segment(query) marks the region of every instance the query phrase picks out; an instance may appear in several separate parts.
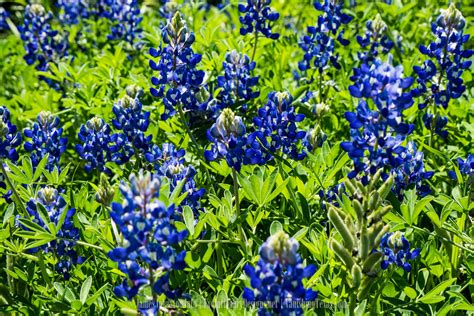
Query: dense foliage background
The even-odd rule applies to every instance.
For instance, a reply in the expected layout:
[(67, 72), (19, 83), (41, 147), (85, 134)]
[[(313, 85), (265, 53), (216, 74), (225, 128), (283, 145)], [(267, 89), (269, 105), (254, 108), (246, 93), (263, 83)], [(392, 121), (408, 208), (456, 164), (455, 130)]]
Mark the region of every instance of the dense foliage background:
[[(448, 1), (367, 1), (325, 2), (341, 20), (317, 21), (328, 12), (314, 7), (313, 1), (273, 0), (269, 6), (280, 15), (257, 32), (242, 35), (238, 1), (219, 3), (194, 1), (113, 1), (103, 7), (86, 4), (74, 22), (72, 13), (86, 2), (38, 2), (53, 16), (45, 22), (52, 29), (38, 35), (25, 26), (44, 25), (37, 7), (23, 1), (2, 3), (0, 37), (0, 102), (10, 113), (9, 117), (2, 108), (1, 146), (3, 198), (0, 204), (1, 223), (0, 238), (0, 310), (4, 313), (47, 313), (96, 314), (149, 312), (176, 313), (235, 315), (268, 311), (285, 313), (283, 306), (260, 308), (244, 304), (244, 300), (280, 301), (280, 294), (296, 299), (318, 300), (315, 305), (302, 305), (306, 314), (345, 314), (461, 314), (474, 312), (474, 202), (474, 150), (474, 88), (472, 60), (473, 39), (448, 38), (456, 47), (449, 55), (459, 67), (423, 81), (428, 69), (417, 70), (429, 56), (418, 46), (437, 41), (432, 25), (449, 5)], [(389, 121), (373, 134), (398, 140), (403, 148), (415, 145), (418, 151), (404, 171), (396, 167), (399, 147), (376, 142), (375, 150), (387, 147), (386, 156), (373, 154), (374, 147), (363, 147), (364, 163), (350, 142), (357, 140), (357, 130), (375, 124), (377, 113), (360, 113), (359, 100), (367, 101), (371, 111), (379, 111)], [(371, 46), (362, 47), (356, 36), (365, 36), (367, 20), (377, 20), (390, 47), (371, 59), (363, 55)], [(308, 33), (325, 34), (335, 40), (314, 57), (325, 65), (303, 71), (300, 63), (309, 50), (302, 42)], [(224, 97), (232, 50), (241, 63), (236, 65), (250, 90)], [(466, 1), (452, 1), (466, 21), (463, 25), (458, 18), (455, 33), (474, 34), (474, 6)], [(176, 44), (183, 53), (178, 57), (186, 66), (177, 71), (159, 60), (173, 59), (173, 50), (161, 50)], [(193, 101), (176, 101), (168, 89), (178, 86), (192, 96)], [(91, 156), (103, 151), (105, 161), (86, 162)], [(165, 82), (151, 79), (161, 73), (173, 73)], [(392, 66), (374, 74), (374, 67), (385, 62)], [(131, 239), (143, 246), (133, 253), (123, 249), (136, 246)], [(367, 68), (362, 75), (352, 77), (364, 62)], [(442, 89), (452, 95), (444, 105)], [(199, 78), (182, 80), (182, 72)], [(366, 256), (374, 260), (366, 270)], [(11, 123), (22, 136), (21, 145), (17, 135)], [(332, 58), (324, 61), (324, 49)], [(420, 92), (420, 82), (429, 88)], [(414, 83), (401, 80), (413, 76)], [(430, 87), (441, 82), (439, 90)], [(445, 79), (456, 83), (445, 86)]]

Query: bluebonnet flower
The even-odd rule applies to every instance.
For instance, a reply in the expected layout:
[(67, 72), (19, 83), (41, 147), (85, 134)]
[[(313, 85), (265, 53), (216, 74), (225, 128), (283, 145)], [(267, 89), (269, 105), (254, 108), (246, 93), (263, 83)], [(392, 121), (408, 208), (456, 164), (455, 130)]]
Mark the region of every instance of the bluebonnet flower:
[(321, 201), (321, 206), (323, 210), (326, 210), (328, 204), (338, 207), (340, 206), (338, 200), (342, 198), (342, 194), (347, 194), (346, 191), (344, 183), (339, 183), (328, 189), (326, 193), (322, 188), (318, 193), (319, 196)]
[(5, 30), (11, 29), (10, 28), (7, 22), (7, 18), (9, 18), (9, 13), (2, 7), (0, 7), (0, 31)]
[(164, 294), (169, 298), (174, 298), (180, 293), (169, 288), (169, 275), (174, 270), (182, 270), (185, 266), (184, 258), (186, 251), (179, 252), (174, 248), (188, 235), (186, 230), (178, 232), (174, 224), (173, 218), (175, 213), (174, 206), (166, 207), (159, 199), (160, 183), (159, 178), (151, 174), (141, 172), (137, 175), (131, 174), (129, 184), (122, 182), (119, 189), (124, 197), (123, 203), (112, 202), (111, 216), (123, 236), (123, 243), (109, 252), (108, 256), (114, 261), (119, 263), (119, 269), (127, 275), (126, 279), (114, 289), (114, 293), (118, 296), (132, 299), (144, 285), (151, 286), (153, 292), (157, 294)]
[(273, 154), (281, 152), (287, 155), (292, 159), (297, 160), (301, 160), (305, 158), (306, 154), (304, 151), (300, 151), (298, 144), (306, 137), (306, 132), (297, 129), (296, 123), (303, 121), (305, 114), (296, 114), (293, 105), (292, 107), (293, 98), (288, 92), (271, 92), (268, 97), (268, 103), (263, 107), (258, 110), (258, 115), (253, 121), (257, 130), (249, 137), (249, 141), (253, 144), (258, 142), (262, 144), (263, 148)]
[(10, 113), (8, 109), (4, 106), (0, 106), (0, 159), (2, 160), (7, 159), (13, 161), (17, 161), (19, 157), (18, 153), (16, 149), (21, 143), (22, 139), (21, 134), (17, 130), (16, 125), (12, 124), (10, 118)]
[(302, 280), (309, 278), (317, 271), (314, 265), (303, 266), (302, 260), (297, 251), (299, 247), (298, 242), (282, 231), (280, 231), (269, 237), (265, 243), (260, 247), (260, 257), (256, 268), (247, 264), (244, 268), (245, 273), (250, 277), (250, 283), (252, 288), (244, 288), (243, 297), (246, 303), (260, 303), (267, 302), (268, 306), (263, 306), (259, 305), (258, 315), (303, 315), (303, 309), (300, 307), (306, 302), (314, 301), (317, 297), (317, 293), (311, 289), (305, 288)]
[[(470, 154), (469, 153), (464, 161), (461, 157), (457, 159), (459, 171), (462, 176), (474, 177), (474, 155)], [(457, 176), (455, 172), (456, 171), (449, 170), (448, 173), (449, 177), (454, 180), (457, 180)]]
[(433, 131), (437, 134), (443, 138), (447, 138), (449, 132), (445, 129), (448, 123), (448, 118), (444, 116), (436, 115), (436, 116), (430, 113), (425, 113), (422, 118), (425, 126), (426, 126), (426, 128)]
[(110, 5), (106, 15), (107, 18), (112, 21), (111, 32), (108, 36), (108, 40), (124, 40), (137, 50), (143, 46), (143, 42), (141, 42), (142, 35), (142, 31), (140, 24), (143, 19), (143, 17), (140, 12), (139, 4), (137, 0), (110, 0)]
[[(456, 9), (453, 2), (448, 9), (442, 10), (435, 23), (432, 23), (431, 32), (436, 36), (436, 40), (428, 46), (420, 45), (419, 49), (422, 54), (430, 57), (420, 66), (414, 66), (414, 71), (418, 76), (417, 81), (418, 85), (413, 91), (414, 96), (422, 97), (422, 101), (418, 104), (420, 110), (431, 104), (435, 107), (442, 106), (445, 110), (448, 106), (450, 100), (459, 98), (467, 90), (462, 78), (463, 71), (471, 66), (472, 61), (466, 60), (474, 54), (473, 50), (466, 49), (462, 48), (469, 38), (469, 34), (463, 34), (465, 24), (465, 20), (460, 11)], [(448, 135), (439, 124), (445, 121), (438, 121), (439, 115), (431, 116), (431, 122), (425, 117), (425, 126), (443, 137)]]
[(358, 35), (356, 38), (361, 48), (368, 48), (368, 50), (364, 52), (358, 52), (358, 57), (362, 64), (363, 63), (370, 64), (374, 59), (378, 57), (380, 53), (387, 54), (392, 48), (394, 44), (384, 33), (386, 32), (387, 26), (378, 13), (375, 19), (367, 21), (366, 26), (366, 31), (364, 37)]
[(404, 236), (401, 232), (397, 232), (393, 233), (388, 233), (383, 236), (380, 243), (380, 251), (384, 256), (381, 265), (382, 270), (386, 270), (390, 265), (395, 264), (399, 267), (403, 267), (404, 270), (408, 272), (411, 271), (411, 264), (407, 261), (412, 261), (418, 257), (420, 253), (420, 249), (410, 250), (410, 243)]
[(271, 0), (247, 0), (247, 4), (239, 4), (238, 9), (240, 13), (245, 13), (245, 15), (238, 17), (242, 25), (240, 29), (241, 35), (245, 35), (250, 33), (255, 32), (255, 34), (261, 33), (266, 37), (275, 40), (279, 38), (279, 33), (272, 32), (271, 27), (272, 22), (276, 21), (279, 17), (279, 13), (272, 11), (269, 5), (271, 4)]
[(107, 162), (114, 160), (116, 155), (121, 146), (116, 143), (118, 135), (116, 134), (112, 137), (110, 127), (102, 118), (94, 117), (81, 126), (78, 136), (79, 140), (84, 144), (76, 144), (75, 148), (81, 158), (87, 161), (85, 167), (86, 172), (90, 172), (94, 169), (98, 169), (100, 172), (111, 173), (110, 169), (105, 166)]
[(217, 80), (218, 87), (222, 89), (218, 97), (218, 108), (222, 109), (226, 107), (230, 107), (235, 109), (237, 105), (241, 106), (242, 110), (246, 110), (247, 106), (245, 103), (259, 96), (259, 91), (254, 91), (254, 87), (258, 84), (258, 77), (252, 77), (251, 72), (256, 66), (256, 62), (250, 62), (250, 58), (246, 55), (237, 53), (234, 49), (232, 52), (226, 54), (226, 58), (223, 63), (224, 71), (224, 76), (219, 76)]
[(31, 141), (27, 141), (24, 145), (25, 150), (29, 153), (33, 166), (37, 166), (44, 156), (49, 155), (47, 164), (45, 166), (46, 169), (51, 172), (56, 167), (59, 171), (60, 167), (59, 163), (61, 155), (66, 150), (68, 139), (62, 136), (63, 130), (60, 126), (60, 122), (59, 118), (46, 111), (41, 111), (37, 117), (37, 123), (36, 121), (31, 129), (25, 129), (24, 133), (26, 137), (31, 138)]
[(319, 124), (318, 124), (308, 132), (306, 134), (305, 138), (304, 138), (302, 143), (308, 150), (310, 152), (314, 151), (317, 148), (322, 147), (324, 143), (327, 139), (327, 136), (321, 128)]
[(203, 196), (206, 190), (196, 188), (196, 184), (194, 178), (196, 174), (194, 167), (190, 165), (186, 165), (184, 157), (185, 153), (184, 149), (177, 150), (173, 144), (169, 143), (163, 143), (161, 149), (158, 145), (154, 145), (150, 152), (145, 155), (147, 161), (154, 164), (154, 167), (158, 175), (169, 179), (170, 183), (170, 191), (172, 192), (180, 182), (184, 180), (185, 182), (182, 189), (182, 193), (187, 193), (187, 195), (178, 208), (178, 212), (182, 210), (182, 206), (187, 205), (194, 211), (196, 215), (200, 207), (200, 200)]
[(91, 12), (89, 8), (90, 4), (87, 0), (58, 0), (56, 4), (61, 12), (59, 18), (62, 23), (67, 25), (78, 24), (80, 20), (88, 18), (90, 16)]
[[(57, 30), (52, 30), (50, 23), (53, 17), (51, 12), (46, 13), (44, 7), (39, 4), (26, 5), (24, 19), (24, 24), (19, 28), (26, 52), (24, 58), (28, 65), (32, 65), (36, 63), (36, 69), (40, 71), (47, 71), (50, 62), (57, 62), (63, 57), (67, 55), (68, 44), (67, 39), (60, 34)], [(58, 83), (50, 79), (41, 76), (40, 78), (46, 82), (55, 89), (59, 89)]]
[(321, 73), (327, 68), (329, 61), (337, 69), (341, 69), (338, 60), (338, 54), (335, 54), (335, 37), (341, 45), (345, 46), (349, 44), (349, 41), (343, 38), (344, 30), (338, 31), (341, 26), (349, 23), (352, 19), (352, 17), (342, 12), (342, 4), (337, 0), (324, 0), (325, 3), (313, 2), (316, 9), (324, 13), (318, 17), (317, 25), (307, 27), (308, 35), (303, 36), (299, 45), (304, 52), (304, 56), (303, 60), (299, 62), (298, 66), (300, 71), (305, 72), (313, 67)]
[(171, 20), (172, 18), (178, 10), (179, 9), (179, 5), (176, 1), (172, 0), (160, 0), (160, 7), (158, 11), (161, 16), (167, 20)]
[(360, 68), (354, 68), (354, 74), (350, 79), (355, 83), (348, 88), (352, 96), (356, 98), (363, 98), (372, 100), (389, 125), (398, 133), (405, 134), (410, 134), (415, 126), (406, 124), (400, 122), (401, 117), (404, 110), (412, 106), (414, 102), (411, 93), (402, 91), (409, 88), (414, 81), (412, 77), (403, 78), (403, 66), (401, 65), (394, 67), (391, 63), (391, 57), (387, 62), (383, 63), (380, 59), (374, 60), (370, 66), (366, 64), (362, 64)]
[[(12, 124), (10, 118), (10, 113), (8, 109), (4, 106), (0, 106), (0, 163), (2, 163), (5, 169), (7, 165), (2, 161), (6, 159), (15, 162), (18, 160), (19, 156), (16, 148), (21, 144), (22, 139), (21, 135), (17, 130), (16, 125)], [(11, 198), (12, 192), (9, 187), (9, 190), (2, 196), (6, 201), (8, 203), (12, 203)], [(3, 172), (0, 172), (0, 188), (7, 189), (5, 181)]]
[(422, 183), (423, 181), (431, 178), (435, 172), (431, 171), (425, 171), (423, 156), (423, 152), (417, 150), (416, 146), (413, 142), (409, 142), (404, 151), (400, 155), (402, 162), (398, 167), (392, 170), (392, 174), (394, 174), (394, 185), (393, 190), (401, 201), (403, 198), (403, 192), (413, 186), (416, 188), (419, 196), (423, 197), (432, 192), (428, 185)]
[[(150, 122), (150, 112), (143, 112), (141, 103), (138, 94), (134, 99), (127, 94), (113, 106), (113, 112), (116, 118), (112, 119), (112, 124), (116, 129), (122, 131), (116, 137), (121, 140), (122, 146), (120, 149), (121, 157), (119, 163), (128, 161), (135, 154), (139, 153), (143, 154), (149, 150), (151, 145), (152, 135), (145, 135)], [(123, 143), (121, 139), (125, 140)]]
[(202, 55), (194, 53), (191, 47), (195, 39), (194, 34), (188, 31), (185, 22), (182, 18), (180, 13), (177, 11), (173, 18), (163, 30), (163, 42), (168, 45), (163, 48), (161, 47), (157, 49), (151, 48), (149, 53), (154, 57), (160, 57), (158, 64), (152, 60), (149, 62), (151, 69), (159, 72), (158, 77), (152, 77), (151, 83), (158, 88), (151, 88), (150, 91), (153, 96), (158, 98), (162, 98), (165, 106), (165, 110), (161, 117), (164, 120), (175, 114), (177, 109), (181, 108), (184, 111), (205, 111), (207, 107), (207, 100), (202, 100), (199, 96), (204, 77), (204, 71), (196, 69), (197, 64), (201, 61)]
[(241, 117), (235, 115), (231, 109), (225, 108), (212, 126), (207, 132), (207, 138), (213, 143), (210, 150), (206, 150), (204, 154), (207, 161), (213, 161), (220, 158), (225, 159), (229, 167), (233, 168), (237, 171), (240, 171), (241, 165), (247, 162), (245, 159), (245, 154), (247, 139), (245, 134), (246, 130)]
[[(352, 96), (358, 98), (366, 98), (360, 100), (355, 112), (346, 112), (345, 115), (351, 127), (351, 142), (341, 142), (341, 147), (347, 152), (354, 163), (354, 170), (349, 173), (348, 177), (353, 178), (360, 173), (364, 173), (362, 180), (365, 184), (368, 175), (375, 174), (378, 169), (383, 168), (389, 169), (398, 167), (403, 160), (399, 155), (406, 149), (401, 145), (407, 135), (413, 131), (414, 125), (403, 123), (403, 111), (414, 103), (410, 93), (402, 91), (410, 87), (413, 81), (411, 77), (403, 78), (403, 66), (394, 67), (389, 63), (383, 63), (377, 58), (370, 67), (364, 64), (359, 68), (354, 69), (354, 76), (350, 79), (355, 82), (349, 89)], [(367, 102), (373, 102), (378, 110), (372, 110)], [(382, 176), (384, 180), (389, 176), (384, 172)]]
[(79, 230), (74, 226), (73, 217), (76, 211), (74, 208), (68, 209), (64, 198), (59, 194), (57, 190), (51, 187), (44, 187), (38, 191), (36, 199), (31, 199), (27, 204), (26, 209), (34, 222), (49, 231), (49, 228), (41, 216), (37, 205), (41, 204), (46, 211), (50, 222), (57, 227), (61, 218), (65, 219), (57, 233), (55, 239), (47, 244), (29, 250), (33, 253), (43, 250), (48, 253), (53, 253), (57, 256), (58, 260), (55, 266), (56, 271), (62, 274), (66, 281), (70, 276), (70, 272), (74, 265), (80, 264), (84, 261), (83, 257), (79, 256), (75, 249), (76, 241), (79, 240)]

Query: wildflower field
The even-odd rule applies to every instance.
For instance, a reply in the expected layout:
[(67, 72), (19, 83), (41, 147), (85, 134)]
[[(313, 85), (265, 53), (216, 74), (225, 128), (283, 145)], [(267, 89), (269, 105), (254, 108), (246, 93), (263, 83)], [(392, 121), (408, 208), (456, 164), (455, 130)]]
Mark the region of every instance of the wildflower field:
[(301, 0), (90, 0), (24, 1), (0, 2), (0, 315), (474, 315), (474, 39), (474, 4), (468, 0), (427, 0), (423, 1)]

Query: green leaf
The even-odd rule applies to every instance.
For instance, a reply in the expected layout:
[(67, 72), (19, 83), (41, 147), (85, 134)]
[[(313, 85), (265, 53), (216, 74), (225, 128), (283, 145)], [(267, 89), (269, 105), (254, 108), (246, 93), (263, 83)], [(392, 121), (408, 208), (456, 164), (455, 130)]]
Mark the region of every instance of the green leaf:
[(87, 299), (92, 283), (92, 276), (89, 276), (82, 285), (81, 287), (80, 294), (80, 300), (83, 305), (84, 305)]
[(9, 204), (5, 212), (3, 220), (3, 228), (6, 224), (6, 223), (10, 221), (10, 220), (14, 215), (14, 206), (16, 206), (12, 203), (10, 204)]
[(444, 300), (444, 296), (438, 295), (445, 290), (452, 284), (456, 281), (456, 278), (451, 278), (453, 279), (446, 280), (440, 283), (430, 291), (422, 297), (416, 301), (426, 304), (432, 304)]
[(28, 179), (24, 173), (22, 172), (20, 168), (15, 165), (11, 162), (7, 160), (6, 162), (8, 167), (10, 170), (10, 172), (6, 171), (9, 175), (9, 177), (15, 181), (20, 183), (21, 184), (28, 184)]
[(33, 176), (33, 181), (36, 181), (40, 176), (43, 173), (46, 163), (47, 165), (49, 154), (46, 154), (38, 164), (36, 167), (36, 169)]
[(37, 211), (41, 219), (45, 225), (46, 226), (48, 226), (50, 224), (50, 220), (48, 212), (44, 206), (44, 205), (38, 202), (37, 204), (36, 202)]
[(45, 229), (36, 223), (28, 219), (22, 218), (19, 219), (19, 220), (22, 225), (33, 231), (41, 233), (45, 233), (49, 235), (51, 235)]
[(299, 231), (294, 234), (293, 238), (299, 241), (301, 239), (305, 237), (309, 229), (308, 227), (303, 227), (303, 228), (299, 230)]
[(228, 303), (228, 297), (225, 291), (226, 290), (221, 289), (218, 293), (216, 298), (216, 302), (215, 303), (217, 308), (218, 316), (231, 316), (232, 314), (229, 308)]
[(274, 235), (276, 233), (280, 231), (283, 231), (283, 228), (281, 223), (277, 221), (273, 221), (270, 227), (270, 235)]
[(33, 168), (32, 163), (30, 157), (26, 156), (25, 156), (22, 161), (22, 167), (23, 171), (28, 178), (29, 179), (28, 183), (29, 182), (32, 180), (33, 176)]
[(186, 206), (183, 207), (183, 215), (185, 224), (190, 234), (190, 236), (193, 236), (194, 234), (194, 216), (193, 212), (190, 207), (186, 205)]
[(88, 305), (92, 305), (95, 302), (108, 286), (110, 284), (106, 283), (90, 297), (86, 300), (86, 304)]
[(407, 286), (407, 287), (404, 288), (403, 291), (410, 299), (415, 299), (417, 295), (416, 290), (412, 288)]
[(180, 181), (179, 181), (177, 186), (176, 186), (171, 194), (170, 199), (171, 203), (176, 204), (174, 205), (179, 205), (181, 201), (178, 203), (177, 204), (178, 196), (179, 198), (182, 194), (182, 189), (186, 180), (184, 179)]
[(200, 316), (214, 316), (214, 314), (208, 305), (205, 299), (198, 293), (194, 291), (190, 291), (191, 297), (191, 301), (193, 305), (189, 310), (189, 311), (191, 315)]

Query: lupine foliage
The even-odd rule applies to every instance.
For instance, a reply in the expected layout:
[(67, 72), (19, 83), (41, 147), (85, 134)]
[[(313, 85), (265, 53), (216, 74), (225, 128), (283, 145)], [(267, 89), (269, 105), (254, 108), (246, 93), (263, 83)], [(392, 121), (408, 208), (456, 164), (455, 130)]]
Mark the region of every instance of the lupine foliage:
[(365, 1), (319, 0), (314, 1), (252, 0), (61, 0), (24, 3), (4, 2), (0, 10), (0, 314), (139, 315), (423, 315), (468, 314), (472, 312), (474, 263), (474, 156), (473, 57), (474, 9), (469, 1)]

